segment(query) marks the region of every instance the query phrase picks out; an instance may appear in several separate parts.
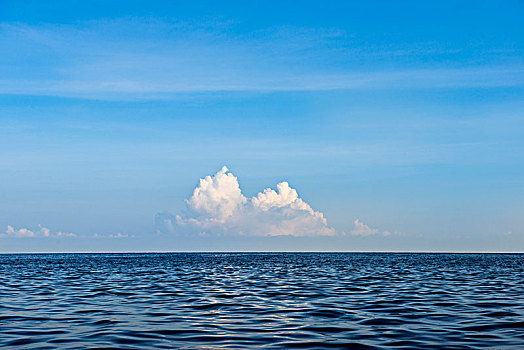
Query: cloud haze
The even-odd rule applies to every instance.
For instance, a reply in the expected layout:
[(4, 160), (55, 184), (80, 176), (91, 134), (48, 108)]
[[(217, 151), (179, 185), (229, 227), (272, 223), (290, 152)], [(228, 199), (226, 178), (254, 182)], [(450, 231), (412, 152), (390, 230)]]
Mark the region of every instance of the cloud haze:
[(356, 236), (368, 236), (377, 235), (388, 236), (392, 234), (388, 231), (382, 231), (382, 232), (375, 228), (372, 228), (367, 225), (359, 220), (360, 219), (356, 219), (354, 222), (354, 227), (352, 231), (351, 230), (351, 235)]
[(206, 176), (195, 189), (192, 196), (187, 200), (188, 210), (187, 215), (172, 215), (168, 213), (160, 213), (156, 215), (155, 221), (158, 232), (166, 232), (188, 234), (195, 234), (203, 236), (212, 235), (276, 236), (284, 235), (293, 236), (326, 236), (335, 235), (336, 231), (328, 225), (323, 213), (314, 210), (298, 196), (297, 191), (289, 186), (287, 182), (278, 183), (276, 191), (268, 188), (251, 198), (246, 198), (242, 193), (237, 178), (225, 166), (213, 176)]

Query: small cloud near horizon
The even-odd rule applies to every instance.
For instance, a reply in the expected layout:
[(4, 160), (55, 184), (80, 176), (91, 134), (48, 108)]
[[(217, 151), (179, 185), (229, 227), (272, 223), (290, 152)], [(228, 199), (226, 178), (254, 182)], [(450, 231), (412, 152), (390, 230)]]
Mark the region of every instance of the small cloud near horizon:
[(42, 237), (46, 238), (51, 237), (76, 237), (77, 235), (73, 233), (63, 232), (59, 231), (55, 233), (51, 233), (51, 230), (39, 224), (37, 230), (31, 230), (27, 228), (22, 228), (16, 229), (12, 226), (8, 225), (4, 234), (0, 234), (0, 238), (37, 238)]
[(354, 222), (354, 227), (352, 231), (351, 230), (351, 235), (356, 236), (368, 236), (381, 235), (385, 237), (391, 235), (391, 232), (387, 231), (381, 231), (375, 228), (372, 228), (359, 220), (360, 219), (356, 219)]
[(136, 237), (134, 235), (124, 234), (120, 232), (119, 232), (115, 234), (111, 234), (105, 235), (106, 234), (94, 233), (91, 237), (90, 235), (91, 238), (104, 239), (115, 239), (128, 238), (132, 238)]

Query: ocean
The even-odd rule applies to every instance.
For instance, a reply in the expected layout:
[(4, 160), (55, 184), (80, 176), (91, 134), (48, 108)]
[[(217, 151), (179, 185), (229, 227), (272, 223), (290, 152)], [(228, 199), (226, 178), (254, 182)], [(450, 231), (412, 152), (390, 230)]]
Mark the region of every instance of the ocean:
[(262, 347), (270, 349), (291, 348), (398, 349), (524, 349), (524, 254), (328, 253), (152, 253), (145, 254), (0, 254), (0, 349), (83, 349), (87, 348), (150, 349), (172, 348), (203, 349), (231, 348), (246, 349)]

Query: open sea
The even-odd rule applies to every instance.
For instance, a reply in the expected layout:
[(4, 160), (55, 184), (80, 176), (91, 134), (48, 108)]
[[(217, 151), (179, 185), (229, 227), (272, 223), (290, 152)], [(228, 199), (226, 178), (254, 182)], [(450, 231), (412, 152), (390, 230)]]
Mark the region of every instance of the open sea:
[(143, 349), (176, 348), (199, 349), (236, 348), (242, 349), (261, 347), (272, 349), (285, 348), (408, 349), (524, 349), (524, 254), (431, 254), (369, 253), (167, 253), (163, 254), (36, 254), (0, 255), (0, 348), (55, 349), (113, 348), (118, 349)]

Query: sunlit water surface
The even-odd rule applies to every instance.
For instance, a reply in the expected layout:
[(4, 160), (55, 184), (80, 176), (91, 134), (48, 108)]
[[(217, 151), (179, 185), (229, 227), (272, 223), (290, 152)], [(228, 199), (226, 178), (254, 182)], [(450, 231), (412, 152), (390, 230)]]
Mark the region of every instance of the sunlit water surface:
[(0, 255), (0, 348), (114, 348), (125, 349), (148, 348), (295, 348), (422, 349), (427, 348), (470, 349), (482, 348), (505, 349), (524, 348), (524, 254), (319, 254), (315, 253), (257, 254), (203, 254), (78, 254)]

